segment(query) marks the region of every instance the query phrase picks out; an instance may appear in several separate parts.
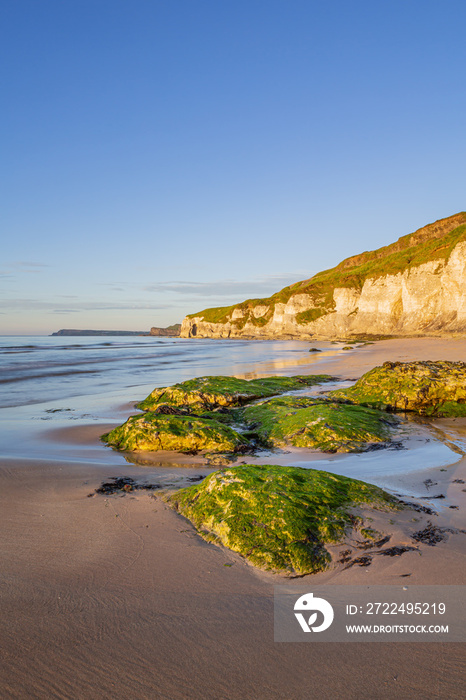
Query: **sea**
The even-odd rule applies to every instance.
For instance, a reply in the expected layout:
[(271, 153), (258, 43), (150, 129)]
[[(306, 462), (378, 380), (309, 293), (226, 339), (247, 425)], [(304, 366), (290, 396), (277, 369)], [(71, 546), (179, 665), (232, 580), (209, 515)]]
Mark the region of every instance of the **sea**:
[[(299, 341), (261, 341), (164, 338), (145, 336), (100, 336), (5, 337), (0, 337), (0, 408), (21, 406), (68, 399), (79, 396), (117, 396), (129, 400), (134, 396), (138, 397), (158, 386), (165, 386), (197, 376), (212, 375), (234, 375), (249, 378), (277, 373), (297, 365), (310, 365), (315, 358), (309, 355), (309, 346)], [(337, 351), (330, 344), (325, 354), (335, 355)]]
[[(163, 387), (195, 377), (210, 375), (231, 375), (247, 379), (276, 375), (326, 373), (325, 363), (343, 353), (343, 344), (317, 342), (312, 344), (321, 352), (309, 352), (309, 344), (302, 341), (161, 338), (148, 336), (33, 336), (24, 337), (2, 336), (0, 340), (0, 458), (91, 463), (97, 465), (120, 465), (131, 461), (127, 456), (108, 447), (99, 440), (100, 434), (125, 421), (128, 416), (137, 413), (134, 404), (143, 399), (156, 387)], [(300, 451), (279, 451), (248, 460), (253, 461), (318, 468), (370, 481), (396, 492), (398, 476), (425, 469), (449, 466), (462, 457), (423, 426), (413, 435), (409, 425), (410, 449), (385, 450), (355, 455), (325, 455)], [(349, 385), (342, 380), (331, 387)], [(83, 440), (83, 431), (93, 437)]]

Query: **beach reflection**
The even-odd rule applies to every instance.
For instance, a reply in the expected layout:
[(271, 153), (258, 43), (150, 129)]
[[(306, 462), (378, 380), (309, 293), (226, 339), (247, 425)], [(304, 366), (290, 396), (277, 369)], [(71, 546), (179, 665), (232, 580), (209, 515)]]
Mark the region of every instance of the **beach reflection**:
[(321, 363), (323, 360), (332, 358), (341, 354), (341, 350), (337, 349), (333, 350), (323, 350), (317, 353), (310, 353), (303, 357), (280, 359), (259, 363), (258, 367), (253, 371), (234, 375), (240, 378), (248, 380), (261, 378), (277, 372), (283, 373), (283, 369), (289, 371), (284, 373), (296, 374), (296, 367), (307, 367), (317, 363)]

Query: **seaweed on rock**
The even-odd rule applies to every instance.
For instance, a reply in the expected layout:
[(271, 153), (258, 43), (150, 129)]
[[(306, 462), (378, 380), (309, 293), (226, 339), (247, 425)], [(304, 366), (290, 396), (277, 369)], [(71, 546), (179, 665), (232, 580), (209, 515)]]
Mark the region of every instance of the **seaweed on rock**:
[(253, 427), (264, 446), (279, 447), (288, 445), (321, 450), (327, 452), (357, 452), (367, 450), (377, 443), (390, 442), (391, 428), (398, 424), (397, 419), (374, 409), (309, 397), (300, 397), (284, 396), (247, 407), (243, 413), (243, 420), (249, 427)]
[(192, 522), (204, 539), (230, 548), (258, 567), (297, 576), (318, 572), (327, 568), (332, 559), (325, 545), (342, 542), (348, 530), (365, 526), (363, 520), (350, 512), (351, 507), (363, 505), (378, 509), (391, 510), (400, 508), (397, 500), (379, 488), (361, 481), (316, 470), (270, 465), (246, 465), (212, 473), (200, 484), (186, 488), (166, 497), (169, 503)]
[(329, 396), (335, 399), (349, 400), (355, 403), (391, 411), (412, 411), (421, 415), (441, 417), (458, 416), (466, 416), (466, 363), (445, 361), (414, 361), (412, 362), (385, 362), (382, 366), (376, 367), (364, 375), (350, 388), (330, 392)]
[(184, 452), (194, 452), (205, 450), (212, 452), (230, 452), (247, 451), (249, 444), (248, 440), (228, 426), (215, 420), (196, 416), (174, 415), (167, 415), (152, 413), (145, 414), (131, 417), (123, 424), (102, 437), (108, 444), (121, 450), (132, 451), (147, 451), (172, 450)]
[[(248, 382), (228, 377), (203, 377), (162, 389), (156, 389), (140, 406), (146, 408), (151, 406), (151, 411), (130, 418), (123, 424), (102, 437), (110, 446), (127, 451), (151, 451), (172, 450), (185, 452), (239, 453), (265, 447), (281, 447), (289, 445), (331, 452), (358, 452), (384, 445), (391, 440), (391, 428), (399, 422), (396, 418), (374, 409), (328, 399), (293, 395), (275, 396), (286, 391), (292, 391), (327, 380), (327, 375), (311, 375), (307, 377), (273, 377)], [(252, 399), (263, 399), (252, 405)]]
[(303, 375), (291, 377), (270, 377), (259, 379), (247, 380), (226, 376), (207, 376), (192, 379), (172, 386), (154, 389), (149, 396), (136, 406), (142, 410), (152, 410), (160, 404), (164, 404), (186, 408), (193, 412), (200, 413), (213, 410), (220, 407), (227, 407), (240, 406), (257, 399), (265, 398), (329, 381), (335, 378), (328, 375)]

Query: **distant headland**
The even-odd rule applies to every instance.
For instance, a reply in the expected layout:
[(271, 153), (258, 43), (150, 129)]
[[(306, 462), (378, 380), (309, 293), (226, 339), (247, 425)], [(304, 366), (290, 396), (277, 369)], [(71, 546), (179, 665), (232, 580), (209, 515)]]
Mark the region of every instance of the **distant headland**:
[(66, 329), (62, 329), (51, 334), (51, 336), (148, 336), (171, 337), (179, 337), (180, 334), (181, 324), (174, 324), (165, 328), (151, 327), (150, 332), (144, 331), (108, 330), (98, 330)]

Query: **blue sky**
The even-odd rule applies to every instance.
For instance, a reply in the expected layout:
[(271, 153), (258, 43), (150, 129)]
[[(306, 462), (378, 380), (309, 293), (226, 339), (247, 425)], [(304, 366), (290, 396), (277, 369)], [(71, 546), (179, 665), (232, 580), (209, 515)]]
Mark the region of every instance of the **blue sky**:
[(342, 258), (386, 244), (430, 222), (465, 209), (465, 45), (466, 3), (423, 0), (388, 1), (166, 0), (3, 0), (0, 4), (0, 60), (3, 68), (0, 166), (1, 188), (0, 333), (50, 333), (60, 328), (83, 328), (143, 330), (180, 321), (187, 312), (263, 296), (338, 263)]

